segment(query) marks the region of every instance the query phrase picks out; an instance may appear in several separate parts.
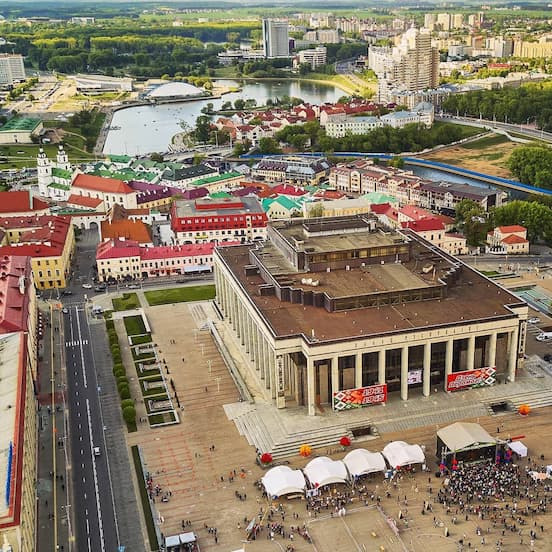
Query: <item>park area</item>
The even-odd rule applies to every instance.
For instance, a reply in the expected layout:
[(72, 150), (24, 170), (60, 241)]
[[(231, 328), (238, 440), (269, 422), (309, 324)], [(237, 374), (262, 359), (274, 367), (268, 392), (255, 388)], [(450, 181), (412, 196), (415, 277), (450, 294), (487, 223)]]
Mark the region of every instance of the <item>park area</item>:
[(145, 291), (144, 295), (149, 305), (154, 306), (183, 302), (211, 300), (215, 298), (215, 285), (200, 285), (198, 286), (190, 286), (149, 291)]

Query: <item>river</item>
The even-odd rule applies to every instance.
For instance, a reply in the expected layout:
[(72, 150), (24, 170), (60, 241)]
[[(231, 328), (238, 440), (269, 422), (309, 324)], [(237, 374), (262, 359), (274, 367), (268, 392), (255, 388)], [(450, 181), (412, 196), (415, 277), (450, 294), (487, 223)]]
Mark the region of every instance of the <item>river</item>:
[[(150, 153), (167, 151), (172, 137), (182, 130), (181, 121), (193, 127), (196, 119), (201, 113), (201, 109), (209, 102), (213, 103), (215, 109), (219, 109), (224, 102), (239, 99), (255, 99), (258, 105), (264, 105), (267, 99), (272, 99), (286, 95), (302, 98), (306, 102), (317, 104), (328, 102), (334, 102), (340, 97), (344, 95), (343, 91), (330, 85), (301, 81), (286, 80), (280, 81), (244, 81), (240, 92), (226, 94), (221, 98), (191, 101), (181, 103), (133, 107), (115, 112), (111, 123), (111, 127), (120, 127), (120, 130), (109, 130), (103, 150), (106, 154), (118, 154), (143, 155)], [(221, 79), (220, 84), (231, 86), (239, 86), (239, 82)]]

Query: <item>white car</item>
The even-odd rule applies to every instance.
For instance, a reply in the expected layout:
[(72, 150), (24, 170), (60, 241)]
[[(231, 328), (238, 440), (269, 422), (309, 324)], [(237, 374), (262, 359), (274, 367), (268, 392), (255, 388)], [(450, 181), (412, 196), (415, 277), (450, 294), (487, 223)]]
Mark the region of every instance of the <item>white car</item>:
[(528, 323), (533, 324), (538, 324), (540, 322), (540, 318), (538, 317), (532, 317), (528, 319)]
[(98, 447), (94, 447), (93, 449), (93, 453), (95, 457), (99, 457), (101, 454), (100, 448)]
[(543, 342), (548, 341), (552, 339), (552, 332), (543, 332), (536, 336), (536, 340), (540, 342)]
[(85, 289), (91, 289), (93, 288), (92, 284), (88, 283), (84, 283), (86, 284), (82, 284), (82, 287)]

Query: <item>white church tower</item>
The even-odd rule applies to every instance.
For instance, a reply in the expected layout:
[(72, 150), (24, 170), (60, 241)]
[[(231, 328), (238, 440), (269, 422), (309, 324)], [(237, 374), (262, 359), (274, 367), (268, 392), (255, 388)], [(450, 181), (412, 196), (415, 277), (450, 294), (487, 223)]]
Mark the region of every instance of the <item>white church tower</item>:
[(52, 164), (41, 147), (37, 156), (37, 171), (39, 191), (39, 195), (43, 197), (48, 197), (49, 193), (48, 187), (52, 182)]
[(71, 166), (69, 162), (67, 153), (66, 153), (62, 144), (60, 144), (58, 149), (56, 161), (57, 161), (57, 168), (63, 170), (71, 171), (72, 170)]

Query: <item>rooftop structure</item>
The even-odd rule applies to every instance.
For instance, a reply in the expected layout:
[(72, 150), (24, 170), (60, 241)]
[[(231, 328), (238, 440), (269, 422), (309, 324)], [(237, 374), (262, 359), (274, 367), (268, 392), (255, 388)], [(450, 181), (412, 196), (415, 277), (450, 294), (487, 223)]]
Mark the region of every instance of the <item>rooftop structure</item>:
[(142, 244), (151, 244), (152, 240), (150, 232), (145, 223), (139, 220), (120, 219), (122, 220), (102, 221), (100, 231), (102, 240), (109, 240), (113, 239), (130, 240)]
[(26, 191), (18, 191), (0, 192), (0, 216), (4, 217), (30, 214), (34, 212), (40, 212), (45, 214), (49, 208), (49, 204), (36, 197), (31, 192), (24, 190)]
[(157, 99), (179, 97), (188, 97), (201, 95), (204, 93), (202, 89), (185, 82), (170, 82), (159, 85), (146, 95), (148, 98)]
[[(525, 328), (521, 322), (527, 315), (527, 306), (515, 296), (409, 230), (391, 231), (380, 226), (373, 215), (276, 221), (268, 226), (267, 242), (224, 248), (215, 251), (217, 295), (219, 303), (256, 363), (259, 356), (253, 355), (259, 342), (267, 349), (269, 366), (256, 365), (260, 379), (264, 379), (278, 406), (285, 407), (286, 397), (308, 407), (309, 414), (314, 414), (315, 377), (319, 377), (321, 403), (331, 403), (340, 391), (385, 384), (387, 391), (399, 391), (405, 401), (409, 394), (408, 372), (416, 370), (416, 382), (428, 396), (431, 383), (449, 385), (455, 373), (490, 367), (510, 382), (515, 379), (518, 355), (522, 353)], [(243, 326), (236, 321), (230, 297), (234, 297), (246, 320)], [(255, 331), (246, 330), (250, 322)]]

